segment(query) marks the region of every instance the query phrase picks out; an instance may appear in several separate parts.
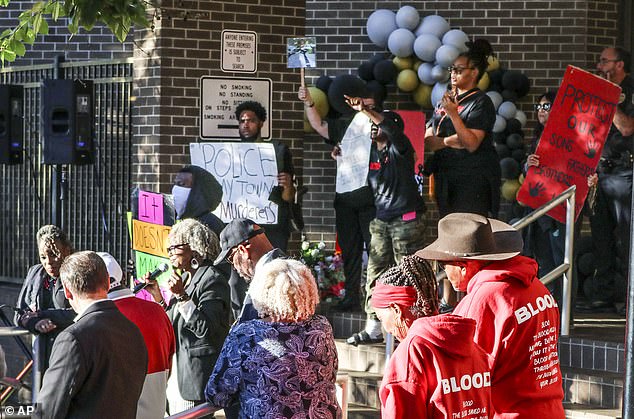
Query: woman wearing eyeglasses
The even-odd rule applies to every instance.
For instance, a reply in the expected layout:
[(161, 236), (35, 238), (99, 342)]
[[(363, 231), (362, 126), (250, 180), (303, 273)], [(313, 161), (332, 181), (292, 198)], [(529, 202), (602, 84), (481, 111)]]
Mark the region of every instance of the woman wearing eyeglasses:
[(165, 307), (173, 325), (176, 337), (176, 352), (172, 367), (172, 373), (168, 382), (167, 394), (169, 413), (173, 414), (187, 409), (204, 402), (204, 390), (206, 382), (210, 375), (231, 324), (230, 291), (227, 278), (212, 265), (220, 250), (218, 237), (205, 225), (195, 219), (186, 219), (173, 226), (168, 237), (168, 251), (170, 262), (174, 270), (167, 283), (172, 296), (169, 303), (164, 302), (156, 280), (149, 280), (149, 273), (143, 279), (149, 284), (146, 288), (158, 303)]
[[(537, 261), (539, 266), (538, 277), (542, 277), (563, 263), (565, 247), (565, 225), (546, 215), (540, 218), (526, 228), (524, 238), (524, 247), (523, 254), (533, 258)], [(540, 162), (539, 156), (535, 152), (547, 121), (556, 96), (557, 91), (548, 91), (539, 96), (538, 101), (534, 106), (537, 116), (537, 122), (524, 169), (524, 175), (530, 166), (539, 166)], [(562, 296), (562, 279), (558, 278), (546, 285), (561, 308)], [(588, 177), (588, 187), (596, 185), (597, 174)], [(575, 227), (577, 238), (580, 228), (580, 220)], [(533, 209), (528, 209), (526, 213), (532, 212)]]
[(496, 217), (499, 208), (500, 180), (499, 159), (494, 147), (491, 134), (496, 118), (495, 108), (489, 97), (476, 86), (488, 67), (488, 56), (492, 55), (492, 47), (486, 40), (477, 40), (469, 45), (469, 50), (459, 55), (450, 68), (452, 89), (446, 92), (437, 106), (425, 133), (425, 145), (435, 153), (425, 164), (427, 174), (434, 173), (435, 195), (441, 217), (454, 212), (467, 212)]

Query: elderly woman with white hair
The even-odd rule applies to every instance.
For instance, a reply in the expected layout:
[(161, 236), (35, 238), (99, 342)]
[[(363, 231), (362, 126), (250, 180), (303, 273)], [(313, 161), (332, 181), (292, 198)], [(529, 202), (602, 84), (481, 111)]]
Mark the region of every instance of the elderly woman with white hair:
[(268, 263), (256, 272), (249, 289), (249, 293), (260, 318), (237, 324), (228, 335), (205, 391), (207, 401), (214, 406), (226, 408), (239, 401), (240, 405), (239, 418), (270, 417), (306, 417), (337, 418), (341, 416), (341, 410), (336, 400), (335, 382), (338, 365), (338, 359), (332, 329), (325, 317), (313, 314), (319, 299), (315, 280), (308, 268), (299, 261), (287, 259), (278, 259)]
[(171, 376), (168, 382), (167, 394), (169, 413), (173, 414), (189, 408), (204, 401), (204, 388), (231, 324), (230, 291), (227, 278), (212, 265), (220, 250), (218, 237), (205, 225), (194, 219), (186, 219), (174, 225), (169, 233), (167, 251), (174, 270), (167, 282), (172, 297), (169, 302), (164, 301), (157, 282), (149, 279), (149, 274), (145, 274), (144, 281), (149, 284), (146, 288), (157, 302), (165, 307), (174, 328), (176, 339), (176, 354)]

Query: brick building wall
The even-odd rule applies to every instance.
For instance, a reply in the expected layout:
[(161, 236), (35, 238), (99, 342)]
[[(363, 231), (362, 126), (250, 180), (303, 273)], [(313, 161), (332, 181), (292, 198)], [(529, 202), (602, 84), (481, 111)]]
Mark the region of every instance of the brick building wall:
[[(270, 78), (273, 83), (272, 109), (268, 111), (272, 126), (272, 138), (281, 140), (291, 147), (296, 168), (301, 172), (302, 162), (302, 105), (293, 100), (299, 81), (299, 71), (286, 68), (286, 38), (303, 36), (305, 2), (300, 0), (228, 1), (163, 1), (161, 18), (154, 31), (136, 31), (135, 40), (140, 47), (134, 50), (135, 63), (136, 93), (134, 122), (135, 138), (135, 171), (133, 182), (151, 190), (170, 191), (173, 174), (183, 165), (189, 162), (189, 143), (198, 141), (200, 119), (199, 114), (200, 76), (212, 76)], [(221, 71), (221, 34), (224, 29), (251, 31), (258, 33), (257, 73), (226, 73)]]
[[(395, 1), (338, 1), (306, 0), (306, 16), (307, 36), (316, 36), (318, 69), (306, 72), (312, 82), (323, 73), (332, 76), (348, 73), (356, 74), (358, 66), (373, 55), (387, 50), (373, 45), (367, 36), (366, 25), (368, 16), (377, 9), (388, 9), (396, 12), (403, 5), (415, 6), (421, 16), (438, 14), (447, 19), (451, 27), (463, 30), (472, 38), (485, 38), (491, 43), (503, 68), (523, 71), (531, 81), (531, 89), (528, 96), (518, 102), (519, 109), (525, 110), (532, 124), (534, 118), (531, 106), (536, 96), (546, 90), (557, 87), (568, 64), (592, 70), (597, 56), (605, 45), (612, 45), (619, 39), (617, 28), (618, 0), (588, 1), (517, 1), (509, 0), (487, 1), (419, 1), (415, 2)], [(334, 212), (331, 205), (334, 194), (335, 165), (328, 156), (329, 148), (324, 145), (320, 137), (313, 133), (306, 136), (304, 156), (305, 176), (309, 179), (311, 191), (308, 196), (305, 213), (310, 223), (308, 236), (316, 240), (323, 239), (330, 243), (334, 240)], [(398, 92), (396, 86), (388, 86), (388, 97), (384, 106), (394, 109), (417, 109), (409, 95)], [(434, 204), (428, 201), (429, 217), (427, 240), (431, 241), (436, 235), (437, 212)], [(527, 134), (531, 135), (529, 123)]]
[[(81, 28), (78, 34), (71, 36), (67, 29), (68, 18), (61, 18), (56, 22), (49, 18), (47, 22), (49, 26), (49, 34), (37, 37), (33, 45), (26, 45), (26, 57), (19, 58), (11, 65), (23, 66), (33, 64), (51, 63), (56, 55), (64, 55), (67, 61), (125, 58), (131, 56), (133, 48), (130, 34), (126, 43), (121, 43), (113, 36), (108, 28), (96, 26), (89, 33)], [(0, 8), (0, 29), (14, 28), (19, 22), (18, 17), (21, 12), (32, 7), (37, 2), (29, 1), (11, 0), (7, 8)]]

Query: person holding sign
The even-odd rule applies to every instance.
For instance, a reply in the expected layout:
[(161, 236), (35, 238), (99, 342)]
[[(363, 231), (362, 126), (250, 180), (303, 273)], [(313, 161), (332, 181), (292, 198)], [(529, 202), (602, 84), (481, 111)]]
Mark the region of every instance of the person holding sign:
[(537, 276), (537, 264), (534, 260), (519, 254), (523, 247), (522, 235), (511, 226), (500, 221), (471, 213), (452, 213), (438, 221), (438, 239), (415, 254), (420, 257), (441, 262), (454, 289), (468, 293), (457, 305), (453, 314), (472, 319), (476, 321), (475, 341), (490, 357), (492, 406), (489, 418), (545, 418), (564, 419), (562, 376), (558, 360), (559, 311), (553, 297)]
[[(417, 256), (405, 256), (399, 265), (388, 269), (378, 280), (372, 298), (372, 304), (387, 331), (391, 333), (401, 342), (386, 365), (379, 393), (381, 401), (381, 418), (460, 418), (489, 417), (491, 398), (491, 375), (487, 354), (473, 341), (476, 325), (474, 320), (448, 314), (438, 316), (439, 306), (437, 284), (435, 274), (429, 262)], [(459, 386), (464, 376), (469, 377), (471, 385)], [(479, 412), (474, 416), (466, 412)]]
[[(342, 252), (345, 280), (345, 298), (336, 306), (340, 310), (354, 310), (359, 308), (361, 295), (364, 245), (366, 250), (370, 252), (370, 235), (369, 226), (376, 214), (373, 194), (367, 182), (367, 170), (369, 160), (364, 160), (369, 152), (368, 142), (370, 135), (371, 124), (368, 118), (354, 113), (324, 120), (320, 116), (308, 88), (300, 87), (298, 97), (304, 104), (306, 115), (312, 127), (333, 149), (331, 155), (338, 163), (336, 191), (333, 205), (335, 210), (337, 240)], [(374, 108), (380, 105), (367, 90), (361, 90), (355, 85), (349, 85), (347, 91), (349, 95), (364, 96), (364, 103), (367, 108)], [(351, 170), (347, 174), (340, 166), (341, 157), (346, 158), (340, 150), (345, 146), (355, 158), (359, 170)], [(346, 184), (340, 183), (340, 178), (356, 180), (356, 184), (351, 181)], [(355, 150), (357, 144), (362, 150), (361, 154)]]
[[(600, 162), (597, 171), (599, 176), (596, 200), (590, 220), (594, 249), (595, 273), (591, 279), (587, 304), (578, 306), (580, 310), (594, 312), (614, 311), (614, 302), (622, 302), (617, 299), (625, 295), (628, 274), (630, 243), (632, 176), (632, 168), (634, 157), (634, 79), (630, 76), (631, 66), (631, 53), (621, 48), (605, 48), (601, 53), (596, 67), (601, 77), (621, 86), (621, 93), (615, 115), (603, 149)], [(625, 305), (620, 305), (620, 312), (625, 315)]]
[[(287, 146), (277, 141), (272, 141), (275, 151), (278, 169), (278, 185), (270, 193), (269, 200), (278, 205), (278, 223), (265, 225), (266, 235), (274, 246), (286, 252), (291, 229), (290, 219), (292, 215), (290, 207), (295, 201), (296, 197), (295, 178), (295, 172), (292, 160), (292, 154)], [(261, 129), (267, 117), (267, 112), (261, 104), (255, 101), (249, 101), (239, 104), (234, 113), (239, 125), (239, 134), (242, 142), (262, 142)]]
[(167, 305), (167, 313), (172, 323), (176, 336), (176, 352), (175, 359), (172, 363), (172, 373), (168, 381), (167, 394), (169, 413), (173, 414), (185, 410), (203, 402), (205, 383), (211, 373), (231, 323), (230, 292), (226, 278), (212, 265), (220, 250), (218, 238), (210, 229), (200, 222), (193, 219), (186, 219), (173, 226), (168, 237), (169, 245), (167, 249), (171, 264), (175, 269), (167, 283), (172, 295), (171, 301), (165, 304), (157, 282), (149, 279), (150, 273), (145, 274), (143, 280), (149, 284), (146, 288), (158, 304)]
[(365, 311), (367, 315), (366, 329), (347, 338), (347, 343), (354, 345), (379, 342), (383, 340), (379, 321), (370, 301), (376, 281), (380, 275), (407, 255), (412, 254), (424, 245), (425, 218), (426, 206), (418, 191), (418, 186), (413, 175), (415, 163), (414, 149), (409, 139), (404, 133), (404, 122), (396, 112), (388, 111), (380, 112), (367, 106), (362, 98), (345, 96), (346, 102), (350, 107), (371, 121), (370, 138), (371, 142), (368, 181), (374, 196), (376, 215), (370, 224), (371, 241), (367, 272)]

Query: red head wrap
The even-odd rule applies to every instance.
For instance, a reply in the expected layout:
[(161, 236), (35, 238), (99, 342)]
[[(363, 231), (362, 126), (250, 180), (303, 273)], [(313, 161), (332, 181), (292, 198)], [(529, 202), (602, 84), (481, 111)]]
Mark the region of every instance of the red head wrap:
[(399, 286), (389, 285), (377, 282), (372, 293), (371, 303), (374, 308), (387, 308), (390, 304), (395, 303), (407, 307), (413, 306), (417, 300), (417, 290), (412, 286)]

